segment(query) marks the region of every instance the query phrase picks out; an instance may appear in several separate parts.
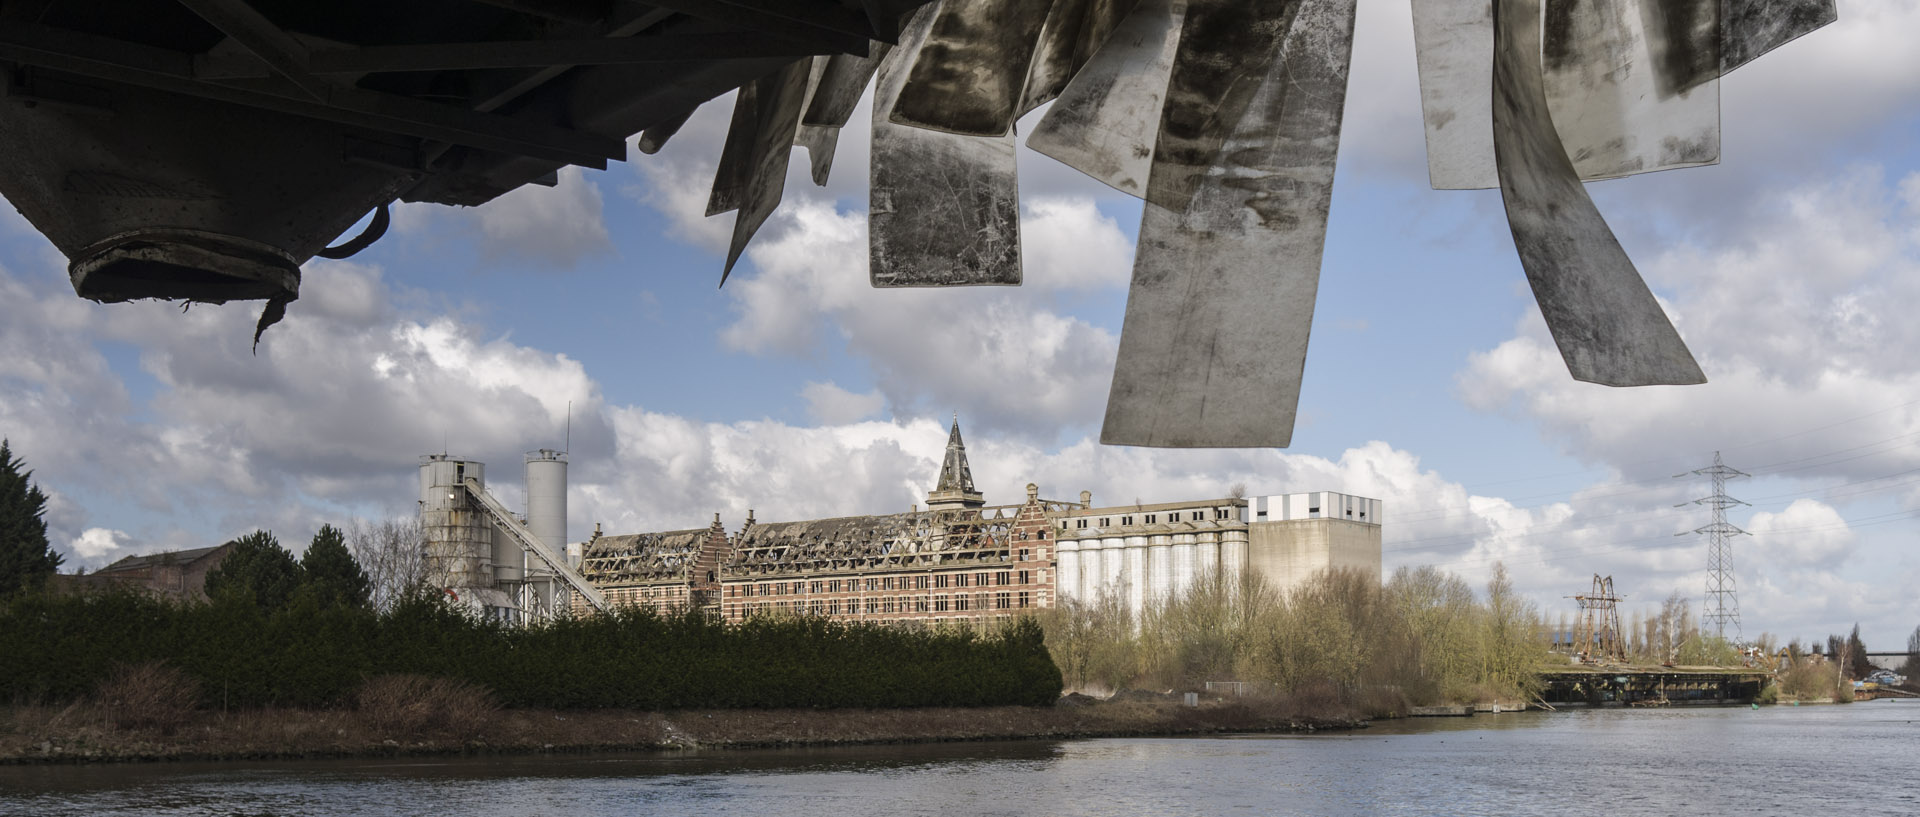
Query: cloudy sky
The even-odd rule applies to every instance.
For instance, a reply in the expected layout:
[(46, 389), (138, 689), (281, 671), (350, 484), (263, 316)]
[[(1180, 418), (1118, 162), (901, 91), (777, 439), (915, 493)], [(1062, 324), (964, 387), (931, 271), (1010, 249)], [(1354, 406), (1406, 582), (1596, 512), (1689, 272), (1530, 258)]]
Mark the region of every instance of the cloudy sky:
[(1920, 0), (1841, 0), (1841, 21), (1723, 80), (1723, 164), (1591, 185), (1596, 200), (1709, 376), (1709, 385), (1618, 390), (1571, 381), (1531, 300), (1494, 192), (1428, 189), (1407, 0), (1362, 0), (1337, 186), (1298, 427), (1292, 449), (1172, 451), (1098, 445), (1140, 206), (1038, 154), (1021, 151), (1025, 287), (875, 292), (865, 284), (865, 133), (844, 133), (831, 185), (815, 189), (795, 167), (784, 204), (724, 288), (716, 288), (732, 216), (700, 217), (731, 103), (710, 102), (662, 154), (514, 193), (478, 209), (402, 206), (389, 237), (350, 261), (309, 263), (300, 299), (250, 354), (257, 306), (92, 305), (73, 296), (61, 256), (9, 208), (0, 213), (0, 428), (52, 498), (48, 523), (70, 566), (96, 567), (131, 553), (206, 545), (264, 526), (297, 547), (322, 523), (412, 513), (417, 455), (445, 450), (488, 462), (493, 490), (518, 507), (521, 452), (572, 440), (572, 535), (700, 526), (718, 512), (733, 527), (752, 509), (761, 520), (904, 510), (931, 488), (950, 413), (958, 412), (988, 501), (1016, 502), (1030, 480), (1048, 497), (1164, 501), (1219, 495), (1238, 482), (1258, 494), (1330, 489), (1385, 499), (1387, 567), (1433, 563), (1480, 584), (1496, 560), (1547, 610), (1558, 613), (1595, 573), (1611, 574), (1634, 610), (1678, 592), (1700, 603), (1707, 548), (1687, 532), (1707, 523), (1704, 479), (1673, 477), (1723, 457), (1755, 478), (1736, 482), (1736, 563), (1745, 632), (1820, 638), (1860, 623), (1870, 647), (1896, 649), (1920, 621), (1920, 521), (1920, 118)]

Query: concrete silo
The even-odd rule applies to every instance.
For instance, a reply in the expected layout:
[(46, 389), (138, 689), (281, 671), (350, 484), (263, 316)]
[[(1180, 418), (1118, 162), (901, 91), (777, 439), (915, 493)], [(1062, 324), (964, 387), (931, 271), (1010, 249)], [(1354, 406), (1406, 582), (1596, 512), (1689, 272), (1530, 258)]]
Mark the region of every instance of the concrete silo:
[[(562, 555), (567, 552), (567, 514), (568, 462), (566, 452), (549, 449), (542, 449), (525, 454), (526, 517), (527, 529), (553, 553)], [(549, 571), (539, 570), (526, 578), (542, 609), (553, 609), (554, 593), (559, 590)]]
[(494, 584), (495, 529), (487, 513), (473, 501), (464, 484), (466, 479), (474, 479), (484, 486), (484, 464), (450, 457), (444, 453), (423, 456), (420, 461), (420, 523), (428, 578), (435, 586), (452, 590), (492, 588)]

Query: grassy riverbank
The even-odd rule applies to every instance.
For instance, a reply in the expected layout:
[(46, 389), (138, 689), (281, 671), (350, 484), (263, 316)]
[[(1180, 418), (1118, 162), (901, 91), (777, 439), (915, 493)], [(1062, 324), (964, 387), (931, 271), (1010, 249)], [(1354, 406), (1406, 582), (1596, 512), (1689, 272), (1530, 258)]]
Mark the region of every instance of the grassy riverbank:
[(395, 723), (388, 717), (358, 709), (255, 709), (231, 712), (197, 711), (180, 723), (128, 725), (98, 705), (18, 706), (0, 710), (0, 763), (76, 763), (175, 760), (220, 760), (433, 755), (567, 753), (1068, 738), (1351, 729), (1362, 724), (1348, 711), (1325, 702), (1300, 700), (1216, 701), (1190, 708), (1168, 700), (1069, 701), (1049, 707), (792, 710), (701, 710), (673, 711), (500, 709), (448, 714), (414, 723)]

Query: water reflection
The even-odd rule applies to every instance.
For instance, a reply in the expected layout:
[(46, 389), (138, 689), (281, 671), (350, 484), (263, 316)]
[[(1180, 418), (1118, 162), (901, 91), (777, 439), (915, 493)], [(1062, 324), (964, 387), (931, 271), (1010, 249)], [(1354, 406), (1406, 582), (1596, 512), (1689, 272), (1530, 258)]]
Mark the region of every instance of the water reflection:
[(1920, 813), (1904, 781), (1920, 755), (1920, 704), (1878, 702), (1843, 707), (1534, 713), (1396, 722), (1345, 734), (950, 744), (615, 756), (300, 762), (263, 764), (170, 764), (0, 769), (0, 813), (63, 815), (579, 815), (707, 812), (830, 815), (992, 814), (997, 815), (1248, 814), (1363, 815), (1557, 813), (1603, 806), (1611, 814), (1800, 814), (1844, 804), (1850, 815)]

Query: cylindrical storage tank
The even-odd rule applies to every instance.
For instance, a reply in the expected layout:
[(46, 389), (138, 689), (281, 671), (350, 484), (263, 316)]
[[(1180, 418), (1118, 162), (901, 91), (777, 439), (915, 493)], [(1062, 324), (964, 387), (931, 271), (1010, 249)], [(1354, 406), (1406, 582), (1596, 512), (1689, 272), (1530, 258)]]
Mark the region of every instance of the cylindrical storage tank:
[(1145, 608), (1146, 600), (1146, 548), (1142, 546), (1130, 546), (1125, 549), (1125, 571), (1126, 598), (1129, 612), (1137, 618)]
[(1103, 562), (1102, 581), (1108, 593), (1114, 594), (1118, 598), (1124, 598), (1125, 546), (1121, 540), (1109, 540), (1103, 550)]
[(1075, 599), (1082, 598), (1079, 593), (1080, 571), (1080, 544), (1077, 540), (1064, 538), (1057, 541), (1056, 552), (1057, 556), (1056, 583), (1056, 593), (1062, 600), (1070, 598)]
[(1150, 597), (1155, 604), (1165, 603), (1171, 597), (1172, 587), (1172, 559), (1170, 547), (1171, 539), (1170, 535), (1156, 535), (1150, 538), (1147, 561), (1148, 583)]
[(525, 454), (525, 480), (527, 495), (527, 521), (529, 530), (544, 544), (555, 553), (564, 553), (567, 543), (567, 478), (568, 464), (566, 452), (543, 449)]
[(1219, 580), (1219, 545), (1216, 533), (1206, 532), (1196, 534), (1195, 557), (1195, 571), (1196, 581), (1212, 582)]
[(1104, 539), (1081, 540), (1079, 580), (1077, 587), (1077, 596), (1084, 603), (1090, 604), (1097, 601), (1100, 571), (1102, 566), (1101, 550), (1104, 545)]
[(473, 503), (464, 486), (465, 479), (472, 478), (484, 486), (484, 465), (439, 454), (422, 457), (420, 461), (420, 523), (427, 580), (438, 588), (491, 587), (494, 532), (483, 512)]
[(1177, 596), (1185, 596), (1191, 587), (1194, 576), (1194, 564), (1195, 560), (1193, 538), (1192, 534), (1176, 534), (1173, 538), (1172, 551), (1173, 581), (1172, 592)]
[(1245, 530), (1228, 530), (1221, 533), (1220, 555), (1223, 574), (1232, 587), (1238, 587), (1247, 568), (1248, 548), (1247, 534)]

